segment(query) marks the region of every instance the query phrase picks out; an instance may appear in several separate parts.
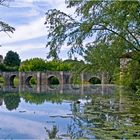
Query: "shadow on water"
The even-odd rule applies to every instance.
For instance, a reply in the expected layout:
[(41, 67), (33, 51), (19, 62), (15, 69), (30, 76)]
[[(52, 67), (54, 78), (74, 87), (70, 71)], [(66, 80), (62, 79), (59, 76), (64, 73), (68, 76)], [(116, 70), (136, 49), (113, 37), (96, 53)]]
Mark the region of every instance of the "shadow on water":
[[(64, 85), (52, 89), (45, 86), (38, 86), (31, 88), (27, 88), (26, 86), (18, 87), (17, 89), (9, 87), (0, 88), (1, 93), (0, 96), (0, 106), (5, 105), (8, 111), (12, 113), (13, 110), (20, 114), (21, 118), (29, 118), (28, 117), (32, 120), (42, 123), (42, 130), (43, 133), (39, 133), (39, 138), (62, 139), (117, 139), (140, 139), (140, 97), (127, 90), (123, 88), (117, 87), (113, 85), (86, 85), (82, 86), (76, 85)], [(28, 106), (32, 107), (33, 115), (29, 116), (30, 113), (28, 109), (24, 108), (26, 110), (19, 110), (20, 105), (22, 109), (23, 100), (24, 102), (24, 107)], [(37, 113), (41, 108), (41, 110), (45, 109), (44, 116), (41, 116), (41, 114)], [(17, 135), (13, 138), (30, 138), (28, 137), (16, 137)], [(29, 132), (34, 136), (33, 132)], [(34, 108), (33, 107), (34, 105), (38, 105)], [(13, 90), (15, 92), (9, 92)], [(24, 126), (27, 123), (23, 123)], [(43, 123), (42, 122), (46, 121), (46, 123)], [(36, 126), (33, 127), (36, 129)]]

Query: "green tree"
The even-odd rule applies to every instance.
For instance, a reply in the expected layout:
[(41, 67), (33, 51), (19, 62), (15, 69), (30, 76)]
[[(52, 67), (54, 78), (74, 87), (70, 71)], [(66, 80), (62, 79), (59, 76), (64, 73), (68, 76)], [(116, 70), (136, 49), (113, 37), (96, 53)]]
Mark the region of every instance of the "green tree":
[(20, 67), (19, 70), (22, 71), (43, 71), (47, 70), (46, 64), (45, 60), (44, 60), (40, 58), (34, 58), (30, 59), (28, 61), (28, 59), (22, 62)]
[(71, 69), (71, 64), (70, 63), (66, 63), (61, 60), (51, 60), (53, 61), (49, 61), (45, 62), (47, 63), (47, 66), (48, 70), (59, 71), (70, 71)]
[(10, 51), (6, 54), (6, 55), (4, 59), (4, 64), (8, 66), (14, 67), (15, 66), (19, 66), (21, 61), (18, 54), (16, 52)]
[(121, 79), (121, 80), (120, 82), (127, 86), (131, 87), (133, 90), (140, 90), (140, 63), (139, 65), (138, 61), (135, 61), (133, 60), (129, 62), (127, 68), (124, 69), (123, 72)]
[(84, 57), (87, 63), (89, 63), (85, 66), (84, 70), (95, 73), (103, 73), (103, 72), (107, 74), (108, 74), (108, 80), (110, 81), (112, 78), (113, 74), (117, 71), (119, 71), (120, 65), (119, 67), (120, 63), (120, 58), (121, 52), (118, 48), (116, 49), (113, 45), (112, 47), (108, 46), (102, 42), (97, 44), (99, 45), (98, 46), (94, 46), (94, 47), (90, 45), (89, 45), (87, 50), (85, 51), (85, 55)]
[(114, 44), (118, 48), (123, 47), (122, 53), (129, 51), (140, 51), (140, 37), (139, 39), (140, 33), (140, 17), (139, 19), (140, 13), (140, 4), (138, 0), (130, 1), (104, 1), (106, 0), (100, 1), (96, 0), (92, 1), (82, 0), (77, 1), (73, 0), (66, 0), (67, 8), (75, 7), (75, 17), (79, 18), (73, 18), (74, 16), (67, 15), (67, 14), (56, 9), (48, 10), (46, 13), (46, 20), (45, 24), (49, 30), (47, 46), (50, 50), (48, 57), (52, 57), (57, 58), (61, 47), (64, 43), (66, 41), (68, 45), (72, 46), (70, 50), (70, 55), (76, 52), (81, 54), (84, 49), (83, 45), (83, 41), (87, 39), (87, 38), (91, 38), (89, 43), (95, 44), (102, 40), (105, 44), (111, 46)]
[[(138, 0), (130, 1), (119, 1), (115, 0), (109, 1), (102, 0), (104, 1), (92, 0), (94, 1), (81, 0), (77, 1), (73, 0), (66, 0), (66, 4), (68, 8), (75, 7), (75, 14), (71, 16), (59, 10), (55, 9), (48, 10), (46, 13), (46, 21), (45, 23), (49, 31), (48, 37), (48, 41), (46, 45), (50, 50), (49, 57), (57, 58), (62, 46), (66, 42), (68, 46), (72, 46), (69, 52), (70, 57), (74, 53), (85, 54), (85, 59), (88, 63), (80, 68), (77, 66), (81, 72), (83, 70), (88, 70), (98, 72), (108, 72), (111, 78), (115, 71), (119, 72), (118, 68), (119, 64), (119, 58), (124, 54), (128, 52), (135, 52), (135, 55), (130, 56), (132, 59), (140, 63), (140, 56), (139, 58), (140, 50), (140, 7), (140, 3)], [(82, 45), (85, 40), (87, 43), (86, 45)], [(133, 79), (131, 76), (129, 78)]]
[(60, 60), (58, 60), (46, 61), (40, 58), (35, 58), (27, 60), (26, 60), (22, 62), (20, 67), (19, 70), (22, 71), (44, 71), (48, 70), (55, 71), (70, 71), (71, 69), (71, 64), (69, 63), (64, 62)]

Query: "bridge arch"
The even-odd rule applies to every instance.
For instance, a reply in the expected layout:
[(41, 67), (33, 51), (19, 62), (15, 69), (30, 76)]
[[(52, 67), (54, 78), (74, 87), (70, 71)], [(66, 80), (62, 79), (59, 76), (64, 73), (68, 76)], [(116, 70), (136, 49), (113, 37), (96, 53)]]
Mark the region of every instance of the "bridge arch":
[(60, 85), (64, 83), (65, 83), (64, 80), (64, 73), (60, 71), (47, 71), (47, 84), (49, 85), (50, 84), (50, 80), (54, 77), (58, 79), (56, 80), (58, 80)]
[[(46, 71), (44, 72), (0, 72), (0, 75), (4, 78), (6, 87), (7, 86), (14, 86), (14, 81), (16, 77), (20, 79), (19, 80), (20, 85), (30, 85), (31, 78), (34, 77), (36, 80), (36, 85), (38, 86), (37, 89), (41, 85), (46, 85), (51, 84), (51, 79), (54, 77), (56, 77), (59, 82), (56, 83), (61, 85), (66, 84), (70, 84), (70, 80), (72, 77), (73, 73), (69, 72), (59, 71)], [(106, 76), (101, 73), (94, 74), (90, 73), (81, 73), (79, 77), (79, 82), (80, 80), (81, 84), (85, 84), (94, 81), (99, 81), (97, 83), (107, 84)], [(94, 76), (95, 77), (99, 79), (100, 79), (100, 83), (99, 80), (95, 80)], [(78, 84), (77, 82), (76, 84)]]
[(28, 75), (25, 80), (25, 84), (31, 88), (32, 88), (32, 86), (37, 84), (37, 80), (35, 76), (33, 75)]
[(95, 76), (91, 76), (93, 77), (89, 78), (88, 82), (91, 84), (101, 84), (101, 80), (100, 77)]
[(79, 74), (71, 74), (69, 77), (69, 84), (76, 85), (81, 84), (81, 75)]
[(6, 80), (8, 80), (7, 83), (9, 83), (10, 86), (14, 88), (19, 85), (19, 78), (17, 74), (12, 74), (8, 76), (10, 77)]
[(48, 85), (59, 85), (61, 81), (60, 80), (57, 76), (53, 75), (49, 75), (49, 78), (48, 76), (47, 81)]
[(9, 79), (10, 86), (15, 87), (14, 82), (14, 78), (15, 80), (16, 75), (11, 75)]

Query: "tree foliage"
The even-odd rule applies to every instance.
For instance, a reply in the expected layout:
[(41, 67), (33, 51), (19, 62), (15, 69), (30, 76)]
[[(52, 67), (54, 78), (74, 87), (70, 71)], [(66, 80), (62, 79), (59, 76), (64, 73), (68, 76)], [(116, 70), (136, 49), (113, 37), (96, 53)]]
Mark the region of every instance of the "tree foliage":
[[(80, 53), (83, 51), (83, 41), (88, 38), (93, 37), (92, 38), (89, 43), (95, 44), (102, 40), (105, 44), (110, 46), (117, 42), (116, 47), (124, 47), (124, 52), (132, 50), (140, 51), (140, 24), (140, 4), (138, 0), (130, 1), (96, 1), (98, 0), (93, 1), (81, 0), (77, 1), (73, 0), (67, 0), (66, 3), (68, 8), (74, 7), (76, 8), (75, 13), (75, 18), (60, 11), (56, 9), (48, 10), (46, 14), (46, 20), (45, 24), (46, 24), (49, 31), (48, 37), (49, 41), (48, 41), (46, 46), (50, 48), (49, 57), (58, 57), (57, 53), (59, 53), (61, 47), (64, 43), (66, 41), (68, 45), (72, 46), (70, 50), (71, 53), (77, 52)], [(97, 35), (94, 40), (93, 36)]]
[(127, 68), (125, 68), (122, 75), (121, 80), (120, 82), (127, 86), (131, 87), (133, 90), (137, 90), (139, 89), (140, 91), (140, 65), (138, 61), (133, 60), (129, 62)]
[(43, 59), (39, 58), (32, 58), (34, 59), (29, 59), (28, 61), (28, 59), (22, 62), (20, 67), (19, 70), (22, 71), (45, 71), (46, 69), (46, 63)]
[(2, 63), (1, 65), (0, 63), (0, 71), (8, 72), (13, 71), (18, 71), (19, 66), (18, 68), (18, 66), (14, 66), (13, 68), (13, 66), (11, 67), (6, 65)]
[(2, 21), (0, 21), (0, 32), (5, 32), (5, 33), (9, 32), (13, 33), (15, 30), (16, 29), (12, 27), (8, 24)]
[(58, 60), (46, 61), (40, 58), (35, 58), (27, 60), (26, 60), (23, 62), (22, 63), (19, 69), (21, 71), (45, 71), (49, 70), (54, 71), (70, 71), (71, 69), (72, 64), (67, 62), (62, 62), (64, 61)]
[[(15, 30), (15, 28), (6, 23), (2, 21), (0, 21), (0, 32), (5, 32), (6, 33), (11, 32), (12, 34)], [(7, 3), (5, 2), (10, 2), (12, 0), (0, 0), (0, 5), (7, 6)]]
[(10, 51), (6, 54), (6, 55), (4, 59), (4, 64), (8, 66), (14, 67), (15, 66), (19, 66), (21, 61), (18, 54), (16, 52)]
[[(138, 0), (128, 1), (119, 1), (115, 0), (109, 1), (102, 0), (104, 1), (95, 0), (91, 1), (85, 0), (74, 1), (76, 0), (66, 0), (66, 6), (69, 8), (75, 8), (75, 14), (71, 16), (59, 10), (55, 9), (48, 10), (46, 13), (46, 21), (45, 23), (47, 27), (49, 32), (48, 37), (48, 41), (46, 45), (50, 50), (48, 57), (52, 57), (57, 58), (62, 46), (65, 42), (69, 46), (71, 46), (69, 53), (71, 55), (76, 52), (76, 53), (83, 54), (87, 64), (79, 67), (79, 71), (88, 70), (96, 72), (105, 72), (109, 73), (110, 77), (112, 77), (119, 67), (119, 60), (122, 55), (128, 52), (135, 52), (136, 55), (132, 55), (131, 58), (139, 62), (140, 64), (140, 56), (139, 58), (140, 47), (140, 3)], [(86, 41), (87, 45), (83, 45)], [(135, 80), (131, 77), (133, 81)]]
[(116, 71), (117, 70), (119, 69), (120, 61), (120, 56), (121, 52), (115, 49), (114, 46), (110, 47), (103, 43), (99, 43), (98, 46), (91, 46), (90, 44), (85, 52), (85, 56), (84, 57), (85, 59), (88, 63), (88, 65), (86, 65), (85, 70), (88, 71), (96, 73), (100, 73), (104, 72), (104, 73), (108, 74), (108, 81), (109, 79), (111, 80), (113, 75)]

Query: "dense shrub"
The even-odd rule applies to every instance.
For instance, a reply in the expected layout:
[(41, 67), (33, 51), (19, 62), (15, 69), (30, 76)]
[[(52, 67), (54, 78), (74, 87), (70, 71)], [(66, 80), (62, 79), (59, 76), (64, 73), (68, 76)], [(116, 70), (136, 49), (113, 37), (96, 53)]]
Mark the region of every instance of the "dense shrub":
[(0, 71), (10, 72), (11, 71), (18, 71), (19, 66), (18, 68), (18, 66), (13, 67), (7, 66), (4, 64), (0, 64)]
[(19, 69), (19, 71), (44, 71), (48, 70), (55, 71), (70, 71), (72, 66), (71, 63), (67, 63), (59, 60), (58, 62), (58, 60), (46, 61), (40, 58), (34, 58), (32, 59), (31, 59), (23, 61)]
[(45, 71), (46, 69), (46, 63), (43, 59), (39, 58), (34, 58), (32, 59), (26, 60), (22, 62), (20, 67), (19, 70), (20, 71)]

